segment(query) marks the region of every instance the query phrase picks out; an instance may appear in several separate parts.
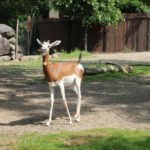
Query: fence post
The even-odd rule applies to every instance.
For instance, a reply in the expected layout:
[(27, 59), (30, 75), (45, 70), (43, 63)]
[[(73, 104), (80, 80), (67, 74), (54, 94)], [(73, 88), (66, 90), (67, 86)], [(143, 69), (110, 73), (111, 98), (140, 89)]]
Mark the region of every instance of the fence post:
[(30, 47), (31, 41), (32, 27), (32, 20), (30, 16), (28, 16), (27, 21), (27, 55), (30, 55)]
[(19, 19), (17, 19), (16, 30), (16, 38), (15, 51), (15, 61), (17, 58), (18, 46), (18, 33), (19, 23)]

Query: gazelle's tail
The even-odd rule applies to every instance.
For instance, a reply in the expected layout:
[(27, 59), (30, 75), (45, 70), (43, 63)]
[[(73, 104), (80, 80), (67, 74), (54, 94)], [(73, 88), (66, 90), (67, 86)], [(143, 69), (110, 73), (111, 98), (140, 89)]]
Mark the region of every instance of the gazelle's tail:
[(80, 54), (78, 58), (78, 63), (80, 63), (82, 56), (82, 52), (80, 52)]

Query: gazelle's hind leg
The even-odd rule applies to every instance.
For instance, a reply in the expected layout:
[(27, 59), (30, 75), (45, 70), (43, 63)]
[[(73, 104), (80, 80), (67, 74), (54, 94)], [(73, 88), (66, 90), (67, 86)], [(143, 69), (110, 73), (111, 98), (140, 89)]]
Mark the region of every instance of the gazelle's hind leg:
[(62, 82), (60, 82), (59, 85), (61, 92), (64, 103), (68, 116), (69, 116), (70, 124), (72, 124), (72, 120), (69, 110), (68, 106), (65, 95), (64, 83)]
[(78, 97), (77, 107), (76, 110), (76, 114), (73, 116), (77, 119), (75, 120), (79, 122), (80, 120), (80, 116), (81, 102), (81, 79), (80, 78), (76, 78), (74, 87), (74, 91), (75, 91)]

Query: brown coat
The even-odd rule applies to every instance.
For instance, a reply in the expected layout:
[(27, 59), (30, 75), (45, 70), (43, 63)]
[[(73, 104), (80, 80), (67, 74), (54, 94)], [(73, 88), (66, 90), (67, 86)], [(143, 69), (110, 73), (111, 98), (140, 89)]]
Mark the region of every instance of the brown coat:
[(46, 80), (49, 82), (55, 82), (62, 79), (65, 76), (73, 75), (74, 74), (78, 76), (78, 77), (82, 79), (83, 78), (84, 70), (83, 70), (77, 66), (80, 64), (77, 62), (61, 62), (53, 63), (49, 63), (49, 57), (50, 56), (46, 55), (44, 56), (43, 57), (43, 71), (45, 75)]

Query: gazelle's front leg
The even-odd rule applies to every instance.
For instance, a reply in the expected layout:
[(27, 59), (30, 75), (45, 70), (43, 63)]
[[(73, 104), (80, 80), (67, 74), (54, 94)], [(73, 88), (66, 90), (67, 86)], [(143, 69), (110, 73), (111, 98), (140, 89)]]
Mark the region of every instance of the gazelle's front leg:
[(52, 114), (54, 102), (54, 87), (53, 87), (49, 85), (50, 89), (50, 93), (51, 97), (50, 95), (51, 99), (51, 103), (49, 115), (49, 119), (47, 123), (45, 124), (48, 126), (49, 126), (52, 119)]
[(68, 116), (69, 116), (70, 124), (72, 124), (72, 118), (70, 114), (69, 110), (66, 99), (65, 94), (64, 83), (61, 81), (59, 84), (59, 85), (61, 92), (64, 103)]

